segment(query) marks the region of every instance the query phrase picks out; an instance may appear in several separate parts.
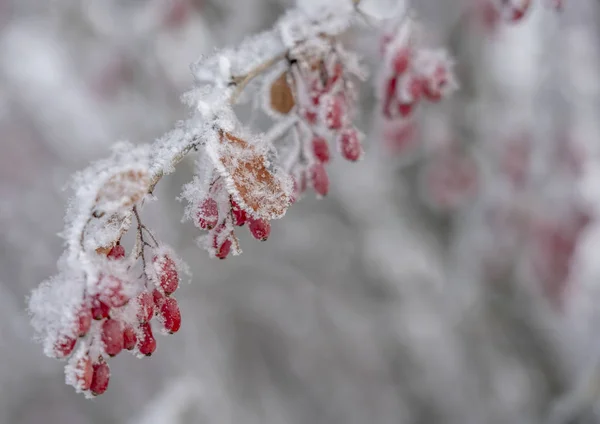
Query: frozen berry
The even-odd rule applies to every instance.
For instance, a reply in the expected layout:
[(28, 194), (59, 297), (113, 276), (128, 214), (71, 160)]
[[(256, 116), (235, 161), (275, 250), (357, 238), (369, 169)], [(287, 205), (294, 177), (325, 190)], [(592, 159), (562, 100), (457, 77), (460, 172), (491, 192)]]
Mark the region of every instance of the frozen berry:
[(101, 337), (104, 344), (105, 352), (110, 356), (114, 356), (121, 352), (124, 343), (123, 338), (123, 332), (121, 324), (119, 321), (112, 319), (107, 319), (102, 326), (102, 332)]
[(93, 319), (97, 320), (101, 320), (109, 316), (110, 308), (107, 304), (100, 300), (97, 297), (93, 300), (92, 305), (91, 312)]
[(136, 300), (137, 302), (136, 316), (139, 322), (145, 322), (150, 321), (154, 313), (154, 306), (155, 304), (153, 294), (148, 291), (144, 291), (138, 295)]
[(218, 221), (218, 206), (216, 201), (211, 198), (206, 198), (201, 204), (198, 213), (197, 212), (198, 226), (203, 229), (208, 230), (213, 228), (217, 225)]
[(329, 178), (326, 170), (323, 164), (314, 164), (311, 169), (311, 179), (312, 185), (317, 194), (321, 196), (327, 196), (329, 189)]
[(220, 245), (217, 250), (216, 255), (217, 258), (221, 259), (225, 259), (229, 254), (231, 250), (232, 243), (230, 239), (228, 238), (222, 243)]
[(56, 358), (65, 358), (69, 356), (72, 352), (76, 344), (76, 339), (72, 337), (64, 337), (55, 344), (54, 351)]
[(249, 229), (253, 237), (258, 240), (262, 241), (266, 241), (269, 237), (271, 228), (269, 221), (262, 219), (252, 219), (251, 217), (249, 224)]
[(112, 248), (107, 255), (108, 258), (117, 260), (122, 258), (125, 257), (125, 250), (122, 245), (118, 244), (113, 247)]
[(123, 345), (124, 349), (128, 350), (132, 350), (135, 346), (137, 341), (137, 336), (135, 331), (133, 327), (129, 325), (126, 325), (123, 331)]
[(155, 351), (156, 347), (156, 341), (153, 335), (151, 326), (149, 323), (145, 323), (140, 326), (141, 333), (138, 342), (138, 349), (143, 355), (150, 356)]
[(112, 275), (102, 276), (99, 284), (102, 290), (99, 297), (107, 306), (117, 308), (125, 305), (129, 300), (129, 296), (126, 292), (123, 281), (119, 278)]
[(77, 385), (80, 390), (86, 391), (90, 389), (92, 382), (94, 372), (92, 363), (90, 358), (86, 355), (79, 359), (75, 367)]
[(248, 218), (246, 212), (233, 200), (231, 200), (231, 209), (234, 222), (235, 226), (243, 226), (246, 222)]
[(357, 161), (362, 157), (363, 151), (361, 143), (356, 129), (353, 128), (343, 131), (339, 139), (340, 146), (340, 150), (344, 158), (350, 161)]
[(330, 161), (330, 155), (329, 146), (326, 139), (322, 137), (317, 136), (313, 138), (312, 143), (313, 154), (318, 161), (325, 164)]
[(83, 309), (78, 313), (77, 320), (77, 336), (81, 337), (85, 336), (89, 330), (91, 326), (91, 322), (92, 318), (91, 313), (88, 309)]
[(94, 395), (101, 395), (107, 390), (109, 382), (110, 376), (110, 369), (107, 363), (102, 360), (99, 363), (93, 364), (93, 375), (90, 387), (90, 389)]
[(181, 324), (181, 316), (180, 311), (177, 300), (172, 297), (166, 299), (161, 308), (160, 312), (162, 320), (164, 327), (169, 333), (173, 333), (177, 332), (180, 328)]
[(328, 102), (325, 103), (325, 108), (326, 113), (325, 118), (325, 122), (327, 127), (332, 130), (339, 130), (343, 125), (343, 120), (345, 101), (343, 96), (339, 95), (330, 97)]
[(164, 255), (160, 257), (154, 257), (153, 261), (159, 278), (160, 287), (164, 290), (165, 294), (169, 295), (178, 289), (179, 282), (179, 278), (176, 265), (173, 259), (167, 255)]
[(393, 59), (393, 67), (395, 75), (400, 75), (407, 71), (410, 63), (411, 53), (411, 49), (408, 47), (404, 47), (397, 51)]

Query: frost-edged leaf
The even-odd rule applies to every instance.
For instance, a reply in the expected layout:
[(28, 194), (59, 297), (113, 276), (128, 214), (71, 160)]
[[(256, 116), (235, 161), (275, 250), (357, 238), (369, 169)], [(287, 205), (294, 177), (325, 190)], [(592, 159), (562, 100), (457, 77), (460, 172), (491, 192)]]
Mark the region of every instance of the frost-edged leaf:
[(111, 176), (103, 185), (98, 192), (96, 199), (96, 206), (94, 209), (94, 215), (97, 216), (110, 212), (130, 208), (140, 201), (147, 192), (150, 185), (150, 177), (148, 171), (142, 168), (134, 168), (121, 171)]
[(289, 72), (285, 71), (272, 81), (269, 81), (268, 100), (267, 109), (278, 113), (282, 115), (287, 115), (295, 107), (295, 102), (293, 88), (290, 82)]
[(291, 185), (288, 177), (277, 169), (272, 168), (267, 158), (267, 152), (260, 149), (257, 144), (251, 144), (247, 141), (228, 132), (220, 131), (217, 143), (209, 150), (216, 168), (227, 181), (227, 189), (239, 205), (257, 218), (270, 219), (279, 218), (284, 215), (290, 203), (290, 192)]

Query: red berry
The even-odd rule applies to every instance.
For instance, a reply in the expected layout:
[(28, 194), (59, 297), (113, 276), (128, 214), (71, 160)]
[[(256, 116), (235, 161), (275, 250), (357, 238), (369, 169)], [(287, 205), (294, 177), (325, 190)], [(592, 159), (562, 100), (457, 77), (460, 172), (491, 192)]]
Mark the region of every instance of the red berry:
[(109, 382), (110, 376), (110, 369), (107, 363), (102, 360), (98, 363), (93, 365), (93, 375), (90, 387), (90, 389), (94, 395), (101, 395), (107, 390)]
[(114, 307), (117, 308), (125, 305), (129, 300), (129, 295), (125, 292), (124, 285), (122, 280), (112, 275), (107, 276), (101, 276), (99, 284), (103, 291), (100, 295), (100, 299), (110, 307)]
[(409, 82), (408, 89), (412, 104), (419, 101), (423, 93), (424, 87), (426, 85), (422, 79), (417, 77), (413, 77)]
[(122, 351), (124, 343), (122, 326), (120, 322), (116, 320), (112, 319), (107, 319), (102, 326), (102, 330), (101, 337), (105, 348), (105, 352), (111, 357), (116, 355)]
[(158, 312), (158, 311), (162, 305), (165, 299), (166, 298), (164, 293), (158, 289), (154, 289), (152, 293), (155, 307), (155, 311)]
[(91, 359), (86, 355), (79, 359), (77, 363), (75, 368), (77, 385), (80, 390), (86, 391), (90, 389), (92, 382), (94, 371)]
[(169, 333), (173, 333), (177, 332), (180, 328), (181, 324), (181, 316), (180, 311), (177, 300), (172, 297), (166, 299), (161, 308), (160, 315), (161, 313), (162, 320), (164, 327)]
[(179, 282), (179, 278), (176, 265), (172, 258), (166, 255), (162, 255), (160, 259), (158, 257), (154, 257), (153, 261), (159, 277), (161, 287), (164, 291), (167, 296), (174, 292), (178, 288)]
[(313, 138), (312, 143), (313, 153), (315, 157), (319, 162), (324, 163), (328, 163), (330, 160), (330, 156), (329, 147), (326, 139), (322, 137), (317, 136)]
[(397, 89), (397, 85), (398, 79), (394, 77), (388, 80), (386, 89), (384, 106), (383, 108), (383, 112), (386, 117), (391, 118), (392, 114), (391, 109), (393, 100), (395, 99)]
[(206, 198), (201, 204), (197, 213), (198, 225), (201, 229), (209, 230), (213, 228), (217, 225), (218, 221), (218, 206), (216, 201), (211, 198)]
[(350, 161), (356, 161), (360, 159), (363, 153), (362, 146), (356, 129), (353, 128), (343, 131), (340, 137), (340, 149), (342, 154), (344, 158)]
[(156, 341), (153, 335), (151, 325), (148, 323), (144, 323), (140, 325), (141, 333), (137, 343), (138, 349), (143, 355), (150, 356), (155, 351), (156, 347)]
[(117, 260), (122, 258), (125, 257), (125, 250), (122, 245), (118, 244), (113, 247), (112, 248), (107, 255), (108, 258), (111, 259)]
[(232, 243), (230, 239), (228, 237), (220, 246), (216, 254), (216, 257), (220, 259), (225, 259), (229, 254), (231, 250)]
[(248, 218), (246, 213), (232, 198), (231, 203), (231, 209), (234, 222), (235, 226), (243, 226), (246, 222)]
[(312, 125), (316, 124), (318, 116), (317, 113), (311, 110), (307, 110), (306, 112), (305, 110), (304, 116), (308, 124)]
[(137, 296), (137, 311), (136, 316), (139, 322), (146, 322), (150, 321), (154, 313), (155, 300), (153, 294), (148, 291), (144, 291)]
[(256, 219), (250, 218), (249, 229), (253, 237), (258, 240), (262, 241), (266, 241), (269, 237), (271, 228), (269, 221), (261, 219)]
[(393, 59), (393, 67), (395, 75), (401, 75), (406, 72), (409, 66), (411, 55), (411, 50), (409, 47), (405, 47), (397, 51)]
[(311, 168), (311, 179), (312, 185), (315, 191), (321, 196), (326, 196), (329, 190), (329, 178), (326, 170), (323, 164), (314, 164)]
[(77, 318), (77, 336), (81, 337), (85, 336), (89, 330), (91, 326), (91, 322), (92, 318), (90, 310), (84, 309), (79, 312)]
[(137, 336), (135, 331), (133, 327), (129, 325), (128, 325), (124, 328), (123, 333), (123, 345), (124, 349), (128, 350), (132, 350), (135, 346), (137, 341)]
[(414, 103), (400, 103), (402, 104), (398, 104), (398, 110), (401, 116), (405, 117), (409, 116), (412, 112), (414, 108)]
[(329, 98), (329, 100), (325, 105), (326, 109), (326, 113), (325, 122), (327, 127), (332, 130), (339, 130), (343, 126), (343, 122), (344, 106), (345, 101), (344, 96), (338, 95), (333, 97)]
[(92, 304), (91, 312), (93, 319), (97, 320), (101, 320), (109, 316), (110, 308), (107, 304), (103, 302), (96, 297), (93, 301)]
[(54, 353), (57, 358), (65, 358), (69, 356), (72, 352), (76, 344), (76, 339), (72, 337), (63, 337), (60, 341), (55, 344), (54, 349)]

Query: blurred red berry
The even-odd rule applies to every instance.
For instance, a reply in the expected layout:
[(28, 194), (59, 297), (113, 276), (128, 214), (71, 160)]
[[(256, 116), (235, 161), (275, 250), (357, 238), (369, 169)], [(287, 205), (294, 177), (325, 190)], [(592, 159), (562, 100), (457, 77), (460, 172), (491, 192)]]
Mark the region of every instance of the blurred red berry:
[(107, 390), (109, 382), (110, 376), (110, 369), (107, 363), (102, 360), (99, 363), (93, 364), (93, 375), (90, 387), (90, 389), (94, 395), (101, 395)]
[(180, 328), (181, 324), (181, 316), (180, 311), (177, 300), (172, 297), (168, 297), (170, 298), (166, 298), (161, 308), (160, 313), (164, 327), (169, 333), (173, 333), (177, 332)]
[(128, 325), (124, 327), (123, 334), (123, 348), (127, 350), (131, 350), (135, 347), (137, 340), (137, 336), (135, 330), (132, 326)]
[(108, 319), (102, 324), (102, 329), (101, 338), (104, 344), (105, 352), (110, 356), (114, 356), (121, 352), (123, 348), (124, 343), (123, 338), (123, 332), (121, 323), (119, 321), (112, 319)]
[(316, 159), (320, 162), (325, 164), (330, 161), (330, 155), (329, 146), (327, 141), (324, 137), (315, 136), (312, 140), (312, 145), (313, 153)]
[(322, 196), (327, 196), (329, 189), (329, 178), (326, 170), (323, 164), (314, 164), (311, 168), (311, 179), (312, 185), (316, 193)]
[(88, 309), (82, 309), (77, 316), (77, 336), (81, 337), (85, 336), (89, 330), (91, 326), (91, 322), (92, 318), (91, 313)]
[(363, 149), (359, 137), (358, 132), (355, 128), (351, 128), (343, 131), (339, 139), (341, 153), (344, 158), (350, 161), (358, 161), (362, 157), (363, 153)]

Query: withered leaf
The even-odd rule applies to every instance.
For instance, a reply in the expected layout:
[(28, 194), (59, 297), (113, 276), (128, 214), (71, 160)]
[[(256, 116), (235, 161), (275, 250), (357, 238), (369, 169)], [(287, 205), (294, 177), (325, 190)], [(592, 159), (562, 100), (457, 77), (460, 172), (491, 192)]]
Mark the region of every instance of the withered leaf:
[(99, 191), (96, 200), (96, 211), (101, 213), (117, 211), (117, 210), (131, 207), (141, 200), (149, 188), (150, 180), (148, 172), (139, 170), (129, 170), (118, 173), (109, 178)]
[(287, 72), (283, 72), (272, 84), (270, 90), (270, 105), (272, 109), (282, 114), (287, 114), (291, 111), (295, 104), (294, 95), (287, 78)]
[(258, 151), (256, 147), (237, 137), (227, 132), (221, 132), (220, 139), (223, 153), (220, 157), (220, 161), (224, 167), (226, 172), (233, 182), (236, 193), (245, 206), (252, 211), (255, 215), (264, 219), (272, 219), (280, 217), (285, 213), (290, 202), (289, 195), (284, 189), (281, 182), (267, 167), (267, 160), (263, 154)]

